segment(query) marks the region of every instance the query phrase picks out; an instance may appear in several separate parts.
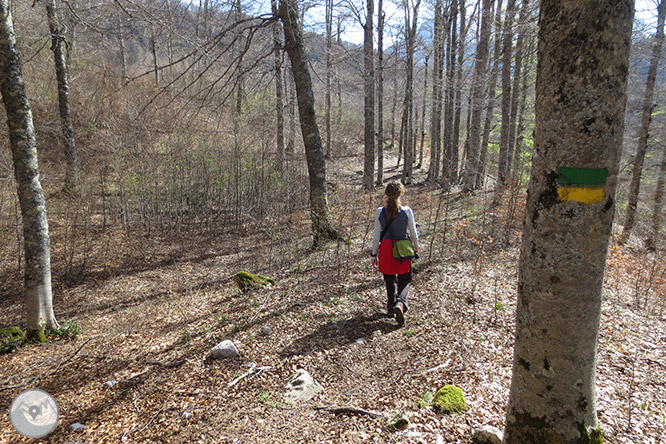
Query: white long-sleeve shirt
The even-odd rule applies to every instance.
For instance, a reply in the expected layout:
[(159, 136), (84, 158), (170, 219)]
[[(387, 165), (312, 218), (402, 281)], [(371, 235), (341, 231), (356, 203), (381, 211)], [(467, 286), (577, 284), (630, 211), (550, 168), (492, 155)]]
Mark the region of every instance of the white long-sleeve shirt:
[[(418, 234), (414, 215), (412, 209), (407, 206), (401, 206), (400, 210), (405, 212), (408, 218), (407, 229), (407, 233), (413, 244), (415, 249), (418, 250), (419, 246)], [(384, 207), (380, 207), (375, 211), (375, 216), (372, 245), (372, 257), (377, 256), (379, 249), (379, 239), (381, 234), (382, 228), (380, 216)]]

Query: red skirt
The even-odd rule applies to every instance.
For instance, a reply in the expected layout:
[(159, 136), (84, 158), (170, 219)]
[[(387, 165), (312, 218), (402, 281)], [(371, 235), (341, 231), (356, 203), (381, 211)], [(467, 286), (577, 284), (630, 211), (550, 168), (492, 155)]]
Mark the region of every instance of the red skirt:
[(411, 261), (407, 260), (399, 261), (394, 259), (392, 253), (392, 247), (393, 241), (389, 239), (383, 239), (379, 247), (378, 260), (378, 268), (381, 273), (386, 274), (401, 274), (408, 273), (411, 268)]

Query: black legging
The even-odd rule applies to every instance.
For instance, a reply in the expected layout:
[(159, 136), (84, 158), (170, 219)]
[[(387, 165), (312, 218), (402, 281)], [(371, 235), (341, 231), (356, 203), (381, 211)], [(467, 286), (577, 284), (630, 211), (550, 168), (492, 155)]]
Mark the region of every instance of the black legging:
[(403, 274), (384, 274), (384, 279), (386, 284), (387, 294), (387, 312), (392, 313), (397, 302), (401, 302), (404, 308), (403, 310), (405, 313), (408, 309), (408, 304), (407, 300), (408, 288), (412, 278), (411, 271)]

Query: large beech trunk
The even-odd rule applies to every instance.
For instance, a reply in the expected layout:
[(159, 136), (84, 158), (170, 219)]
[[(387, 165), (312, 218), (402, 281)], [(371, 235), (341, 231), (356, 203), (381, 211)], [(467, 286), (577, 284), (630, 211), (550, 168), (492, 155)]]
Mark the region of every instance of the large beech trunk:
[(541, 0), (536, 98), (535, 146), (520, 261), (516, 334), (512, 380), (504, 440), (505, 444), (546, 443), (573, 444), (601, 442), (596, 403), (595, 372), (603, 277), (615, 205), (615, 196), (624, 126), (626, 87), (633, 17), (633, 0), (577, 1)]
[(16, 45), (16, 39), (8, 0), (0, 0), (0, 92), (6, 111), (13, 162), (23, 225), (25, 263), (24, 286), (24, 295), (27, 327), (28, 331), (34, 331), (43, 326), (56, 327), (57, 323), (53, 311), (52, 300), (50, 253), (50, 242), (45, 200), (40, 181), (35, 137), (31, 110), (24, 87)]

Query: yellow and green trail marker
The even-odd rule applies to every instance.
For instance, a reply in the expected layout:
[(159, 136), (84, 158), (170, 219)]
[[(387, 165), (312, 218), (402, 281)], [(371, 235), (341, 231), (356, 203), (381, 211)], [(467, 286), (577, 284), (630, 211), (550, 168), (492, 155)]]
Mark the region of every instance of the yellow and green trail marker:
[(582, 168), (560, 167), (558, 171), (557, 185), (558, 195), (560, 202), (577, 202), (585, 204), (591, 204), (603, 202), (604, 197), (604, 190), (608, 174), (608, 168)]

